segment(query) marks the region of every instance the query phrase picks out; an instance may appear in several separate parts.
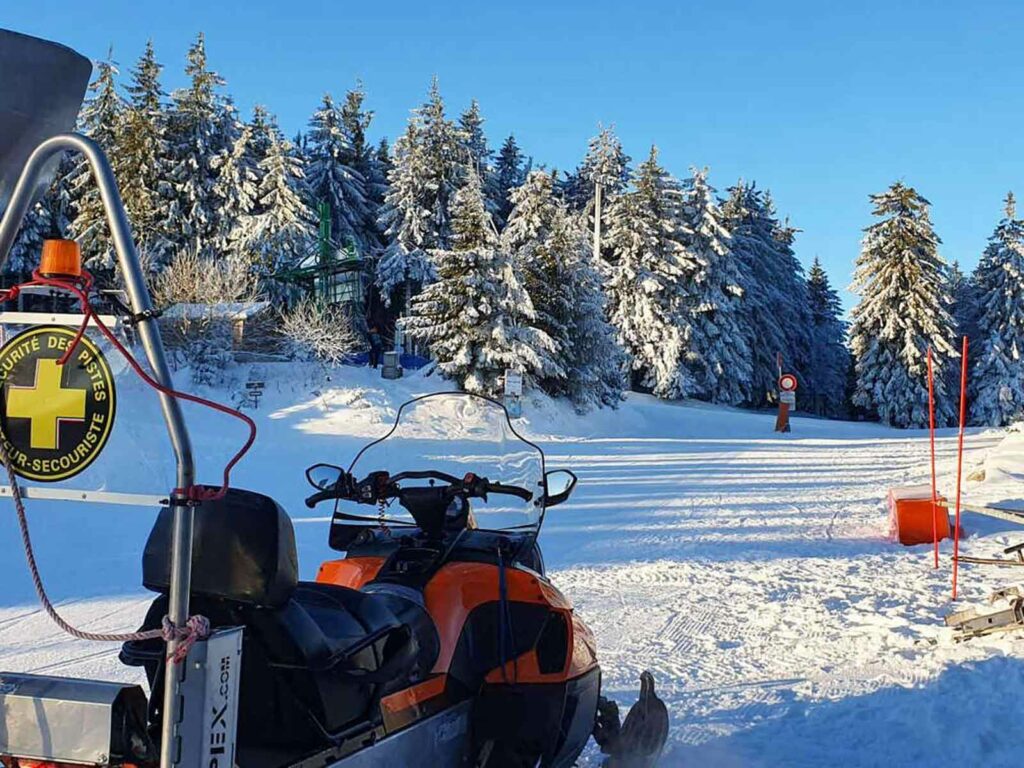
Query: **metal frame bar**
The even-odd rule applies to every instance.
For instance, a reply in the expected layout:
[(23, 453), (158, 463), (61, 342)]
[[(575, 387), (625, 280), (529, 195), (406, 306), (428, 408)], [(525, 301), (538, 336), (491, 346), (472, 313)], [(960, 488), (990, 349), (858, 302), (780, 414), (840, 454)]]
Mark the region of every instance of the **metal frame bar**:
[[(78, 134), (66, 133), (44, 140), (33, 152), (25, 164), (0, 225), (0, 269), (5, 263), (49, 160), (66, 151), (78, 153), (86, 159), (98, 188), (131, 308), (144, 317), (138, 324), (139, 336), (154, 378), (165, 387), (173, 387), (172, 379), (155, 319), (146, 315), (153, 307), (132, 236), (127, 217), (110, 164), (102, 150), (93, 140)], [(172, 622), (181, 626), (188, 619), (194, 510), (180, 498), (174, 507), (171, 576), (168, 613)], [(181, 752), (179, 743), (180, 705), (180, 665), (168, 664), (166, 670), (160, 761), (161, 768), (170, 768), (178, 764)], [(161, 391), (159, 395), (165, 422), (177, 463), (177, 487), (184, 490), (194, 483), (194, 460), (186, 424), (177, 400)], [(168, 650), (172, 654), (178, 641), (171, 641)]]
[[(159, 507), (168, 500), (166, 495), (143, 494), (101, 491), (91, 491), (35, 486), (27, 486), (19, 485), (19, 489), (23, 498), (46, 500), (98, 503), (129, 506)], [(12, 497), (12, 489), (10, 485), (0, 485), (0, 497)]]
[[(54, 313), (7, 311), (0, 310), (0, 325), (19, 325), (38, 324), (42, 323), (72, 327), (80, 327), (84, 318), (83, 314), (65, 313)], [(113, 315), (95, 315), (111, 330), (120, 329), (121, 319)]]

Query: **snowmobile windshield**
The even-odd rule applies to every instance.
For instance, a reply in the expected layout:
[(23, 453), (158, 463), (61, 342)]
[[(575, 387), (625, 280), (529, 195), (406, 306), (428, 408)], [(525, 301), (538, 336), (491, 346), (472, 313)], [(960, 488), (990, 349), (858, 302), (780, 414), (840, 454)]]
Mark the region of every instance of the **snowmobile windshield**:
[[(412, 400), (402, 405), (391, 430), (382, 438), (364, 447), (352, 462), (349, 471), (358, 481), (373, 472), (384, 471), (393, 477), (409, 473), (440, 473), (461, 479), (471, 474), (490, 483), (527, 491), (519, 495), (503, 492), (489, 492), (486, 499), (472, 497), (469, 527), (494, 531), (536, 532), (540, 525), (543, 509), (544, 456), (540, 448), (520, 436), (515, 430), (503, 405), (486, 397), (467, 393), (437, 393)], [(384, 510), (384, 520), (394, 523), (414, 524), (410, 514), (393, 500)], [(445, 484), (443, 479), (407, 477), (398, 481), (402, 488), (440, 486)]]

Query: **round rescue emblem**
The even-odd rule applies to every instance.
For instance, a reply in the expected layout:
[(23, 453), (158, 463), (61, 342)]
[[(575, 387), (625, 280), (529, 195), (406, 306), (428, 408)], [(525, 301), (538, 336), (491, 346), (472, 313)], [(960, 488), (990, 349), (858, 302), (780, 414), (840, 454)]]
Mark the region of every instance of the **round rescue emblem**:
[(28, 330), (10, 339), (0, 350), (0, 380), (2, 384), (3, 402), (1, 412), (4, 445), (17, 473), (24, 478), (45, 482), (60, 481), (82, 472), (98, 457), (106, 443), (114, 423), (116, 395), (114, 381), (109, 365), (99, 349), (87, 338), (80, 339), (71, 358), (62, 366), (57, 363), (77, 335), (74, 329), (44, 325)]

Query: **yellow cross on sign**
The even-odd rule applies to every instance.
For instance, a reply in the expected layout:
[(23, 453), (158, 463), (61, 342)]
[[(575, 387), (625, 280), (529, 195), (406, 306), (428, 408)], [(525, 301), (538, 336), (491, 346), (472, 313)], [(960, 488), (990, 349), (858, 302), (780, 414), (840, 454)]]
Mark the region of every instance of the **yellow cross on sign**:
[(62, 419), (83, 420), (86, 414), (86, 390), (62, 387), (62, 371), (56, 359), (36, 359), (35, 382), (31, 387), (9, 385), (7, 396), (7, 418), (30, 418), (30, 446), (34, 449), (57, 450), (59, 441), (59, 424)]

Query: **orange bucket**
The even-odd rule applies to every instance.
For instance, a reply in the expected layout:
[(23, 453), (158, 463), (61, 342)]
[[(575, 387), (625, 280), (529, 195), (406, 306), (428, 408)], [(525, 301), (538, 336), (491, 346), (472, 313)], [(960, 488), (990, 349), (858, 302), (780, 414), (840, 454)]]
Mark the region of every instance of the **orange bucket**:
[[(931, 487), (927, 485), (890, 488), (888, 499), (890, 518), (890, 540), (908, 546), (933, 542), (933, 507)], [(951, 537), (951, 530), (947, 508), (947, 501), (940, 493), (934, 515), (934, 533), (939, 540)]]

